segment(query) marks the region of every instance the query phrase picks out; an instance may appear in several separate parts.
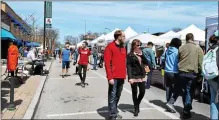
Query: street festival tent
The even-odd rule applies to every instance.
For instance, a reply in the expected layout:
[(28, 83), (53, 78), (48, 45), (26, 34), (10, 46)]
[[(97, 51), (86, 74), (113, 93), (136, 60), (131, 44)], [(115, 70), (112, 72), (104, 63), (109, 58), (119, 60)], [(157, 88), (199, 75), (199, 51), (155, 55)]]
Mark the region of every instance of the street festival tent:
[(147, 46), (145, 45), (149, 42), (152, 42), (156, 45), (160, 45), (160, 46), (164, 45), (165, 39), (159, 37), (154, 35), (152, 35), (148, 33), (144, 34), (145, 33), (140, 34), (136, 36), (132, 37), (126, 40), (129, 41), (127, 47), (128, 52), (130, 52), (131, 44), (134, 39), (138, 39), (142, 42), (142, 46)]
[(113, 40), (114, 40), (114, 35), (115, 31), (120, 30), (119, 28), (115, 28), (114, 30), (104, 36), (104, 39), (107, 45), (109, 43)]
[(81, 46), (83, 43), (84, 42), (86, 41), (88, 44), (89, 46), (90, 42), (89, 40), (84, 40), (80, 41), (78, 44), (77, 42), (77, 47)]
[(159, 36), (159, 38), (165, 39), (165, 41), (164, 46), (166, 43), (170, 43), (170, 41), (174, 38), (179, 38), (180, 40), (181, 36), (179, 33), (173, 32), (172, 30), (168, 32)]
[(201, 42), (205, 42), (205, 31), (201, 29), (200, 29), (193, 24), (188, 27), (184, 29), (177, 33), (181, 35), (181, 39), (184, 43), (185, 42), (186, 36), (188, 33), (192, 33), (194, 35), (194, 39), (198, 45), (200, 41)]
[(124, 32), (125, 34), (126, 39), (128, 39), (134, 36), (138, 35), (139, 34), (135, 31), (129, 26)]
[[(104, 36), (105, 36), (103, 33), (102, 35), (92, 41), (91, 42), (91, 47), (93, 47), (95, 43), (96, 44), (99, 46), (102, 46), (101, 43), (102, 40), (104, 40)], [(104, 42), (104, 44), (105, 44), (105, 43)]]

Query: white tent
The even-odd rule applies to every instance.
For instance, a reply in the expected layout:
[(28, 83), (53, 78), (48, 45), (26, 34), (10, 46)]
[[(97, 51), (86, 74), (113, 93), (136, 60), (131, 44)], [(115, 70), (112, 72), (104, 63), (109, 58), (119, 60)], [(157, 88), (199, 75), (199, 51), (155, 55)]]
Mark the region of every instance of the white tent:
[(124, 31), (126, 39), (128, 39), (139, 34), (137, 32), (136, 33), (130, 26)]
[(93, 48), (94, 44), (98, 44), (99, 39), (100, 40), (103, 40), (105, 36), (103, 33), (102, 35), (92, 41), (91, 40), (91, 45)]
[(140, 34), (136, 36), (126, 40), (130, 41), (129, 42), (127, 48), (129, 53), (130, 47), (131, 49), (131, 44), (134, 39), (139, 39), (143, 44), (144, 47), (148, 42), (152, 42), (156, 45), (164, 45), (165, 41), (166, 40), (158, 37), (159, 36), (152, 35), (148, 33), (144, 34)]
[(192, 33), (194, 35), (194, 39), (195, 41), (204, 42), (205, 40), (205, 31), (200, 29), (194, 25), (193, 24), (188, 27), (184, 29), (177, 33), (181, 35), (181, 40), (183, 40), (184, 41), (186, 37), (186, 36), (188, 33)]
[(81, 46), (83, 43), (83, 42), (87, 42), (89, 46), (90, 42), (89, 40), (83, 40), (81, 41), (78, 43), (77, 42), (77, 47)]
[(164, 39), (165, 39), (165, 44), (168, 43), (170, 43), (173, 38), (181, 38), (181, 35), (179, 33), (173, 32), (172, 30), (168, 32), (159, 36), (159, 38)]
[(117, 28), (115, 29), (109, 33), (104, 36), (104, 38), (106, 41), (110, 40), (108, 41), (114, 40), (114, 35), (115, 31), (119, 30), (119, 28)]

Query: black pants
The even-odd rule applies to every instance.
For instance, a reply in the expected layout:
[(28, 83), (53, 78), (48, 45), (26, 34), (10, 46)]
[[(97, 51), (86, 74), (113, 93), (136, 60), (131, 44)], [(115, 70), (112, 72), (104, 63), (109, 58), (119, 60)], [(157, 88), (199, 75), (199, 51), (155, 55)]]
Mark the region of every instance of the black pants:
[[(82, 83), (85, 83), (86, 75), (87, 69), (87, 65), (79, 65), (78, 68), (78, 73)], [(82, 73), (82, 69), (83, 71), (83, 76)]]
[[(132, 91), (132, 95), (134, 106), (135, 107), (139, 107), (140, 104), (145, 94), (145, 82), (137, 82), (139, 83), (135, 83), (131, 84)], [(139, 95), (138, 92), (138, 86), (139, 88)]]
[(180, 81), (177, 73), (175, 73), (165, 72), (164, 77), (166, 89), (166, 100), (168, 103), (170, 99), (173, 95), (173, 97), (176, 102), (177, 97), (178, 99), (179, 93), (178, 88), (180, 87), (179, 84)]
[(108, 93), (108, 101), (109, 117), (111, 119), (116, 119), (118, 111), (117, 108), (118, 104), (121, 94), (121, 93), (123, 89), (124, 79), (114, 79), (114, 85), (109, 84)]

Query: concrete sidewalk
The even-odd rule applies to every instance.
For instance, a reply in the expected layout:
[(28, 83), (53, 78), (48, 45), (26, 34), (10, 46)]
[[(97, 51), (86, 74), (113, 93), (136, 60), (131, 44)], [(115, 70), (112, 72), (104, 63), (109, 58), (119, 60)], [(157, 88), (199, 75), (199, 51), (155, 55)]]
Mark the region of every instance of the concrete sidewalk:
[[(11, 111), (7, 110), (7, 107), (10, 101), (10, 84), (6, 83), (8, 82), (6, 81), (1, 82), (1, 119), (22, 119), (28, 108), (34, 96), (36, 91), (39, 86), (40, 82), (44, 79), (46, 79), (46, 76), (34, 75), (36, 76), (28, 76), (26, 79), (26, 80), (25, 84), (19, 84), (15, 86), (15, 91), (14, 100), (16, 107), (17, 108), (13, 111)], [(46, 62), (46, 66), (44, 69), (48, 70), (50, 67), (52, 63), (52, 61), (48, 62)]]

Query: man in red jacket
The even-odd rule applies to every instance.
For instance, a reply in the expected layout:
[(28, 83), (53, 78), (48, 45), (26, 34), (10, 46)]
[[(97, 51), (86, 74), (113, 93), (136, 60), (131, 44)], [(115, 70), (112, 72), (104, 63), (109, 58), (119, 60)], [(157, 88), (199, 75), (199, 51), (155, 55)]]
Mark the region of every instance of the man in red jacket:
[(117, 30), (114, 34), (114, 36), (115, 40), (107, 45), (107, 46), (104, 52), (104, 56), (105, 68), (109, 85), (108, 94), (108, 101), (109, 115), (109, 119), (113, 120), (122, 118), (122, 116), (118, 114), (117, 106), (120, 98), (123, 87), (124, 81), (126, 77), (126, 50), (124, 46), (125, 40), (125, 35), (123, 31), (119, 30)]

